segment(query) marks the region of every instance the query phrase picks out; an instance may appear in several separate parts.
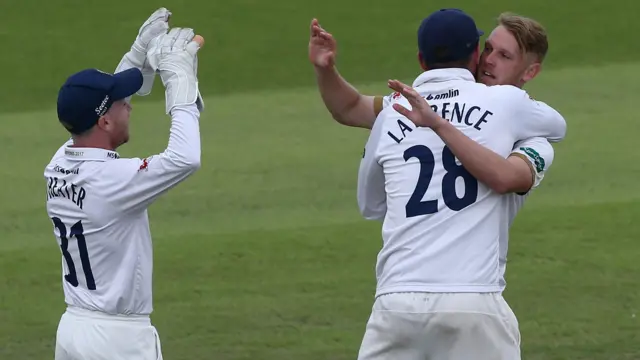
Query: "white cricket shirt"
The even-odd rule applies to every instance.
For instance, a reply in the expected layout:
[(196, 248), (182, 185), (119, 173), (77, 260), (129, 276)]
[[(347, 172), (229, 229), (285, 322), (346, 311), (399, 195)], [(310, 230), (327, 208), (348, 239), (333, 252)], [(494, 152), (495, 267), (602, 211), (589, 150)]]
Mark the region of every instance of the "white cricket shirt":
[[(430, 128), (419, 128), (388, 105), (396, 102), (410, 108), (409, 102), (398, 94), (392, 94), (384, 100), (385, 107), (377, 117), (365, 147), (358, 178), (358, 205), (365, 219), (383, 219), (382, 230), (383, 246), (378, 255), (376, 271), (378, 281), (376, 295), (395, 292), (500, 292), (500, 239), (503, 219), (501, 195), (479, 182), (465, 170), (444, 143)], [(424, 72), (414, 81), (413, 86), (430, 104), (434, 110), (475, 141), (506, 158), (517, 141), (535, 137), (544, 137), (559, 141), (564, 137), (566, 129), (564, 118), (556, 111), (545, 104), (532, 100), (524, 90), (511, 86), (487, 86), (476, 82), (472, 74), (466, 69), (441, 69)]]
[(195, 104), (174, 108), (168, 146), (164, 152), (147, 158), (120, 158), (116, 152), (97, 148), (73, 148), (71, 139), (57, 151), (44, 171), (46, 182), (46, 208), (62, 253), (62, 279), (65, 301), (69, 305), (110, 314), (147, 315), (152, 312), (152, 243), (147, 212), (147, 207), (161, 195), (196, 171), (200, 165), (200, 154), (199, 112)]

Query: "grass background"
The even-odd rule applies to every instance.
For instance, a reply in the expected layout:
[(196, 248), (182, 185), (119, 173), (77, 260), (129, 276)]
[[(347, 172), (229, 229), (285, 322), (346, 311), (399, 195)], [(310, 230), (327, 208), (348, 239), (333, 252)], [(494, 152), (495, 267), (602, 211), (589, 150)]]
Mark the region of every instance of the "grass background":
[[(638, 275), (640, 195), (638, 176), (636, 94), (640, 93), (640, 51), (635, 36), (640, 30), (635, 14), (640, 5), (621, 1), (408, 1), (400, 3), (353, 1), (180, 1), (111, 2), (66, 0), (53, 2), (26, 1), (5, 2), (0, 17), (1, 68), (5, 69), (0, 94), (2, 185), (0, 200), (0, 359), (52, 359), (56, 325), (64, 308), (60, 277), (61, 257), (44, 207), (46, 187), (41, 170), (67, 136), (57, 122), (54, 108), (58, 88), (70, 73), (90, 66), (112, 71), (134, 38), (140, 25), (155, 8), (163, 5), (173, 11), (172, 25), (192, 27), (208, 41), (200, 56), (200, 83), (207, 107), (202, 119), (203, 169), (150, 208), (155, 254), (153, 321), (160, 332), (166, 359), (355, 359), (373, 299), (375, 258), (380, 246), (380, 224), (360, 219), (355, 198), (357, 168), (367, 131), (338, 126), (326, 112), (315, 89), (312, 69), (307, 60), (308, 25), (314, 16), (339, 39), (339, 70), (364, 93), (387, 93), (386, 81), (390, 76), (411, 81), (417, 74), (415, 32), (421, 18), (440, 7), (457, 6), (471, 13), (488, 34), (499, 12), (513, 11), (539, 19), (549, 30), (551, 49), (542, 74), (527, 88), (533, 95), (560, 110), (568, 121), (568, 138), (556, 146), (556, 159), (544, 182), (527, 203), (512, 228), (506, 296), (520, 320), (524, 359), (640, 359), (640, 340)], [(163, 91), (159, 80), (151, 96), (136, 99), (132, 116), (132, 141), (120, 150), (122, 156), (145, 156), (165, 149), (170, 119), (164, 114)]]

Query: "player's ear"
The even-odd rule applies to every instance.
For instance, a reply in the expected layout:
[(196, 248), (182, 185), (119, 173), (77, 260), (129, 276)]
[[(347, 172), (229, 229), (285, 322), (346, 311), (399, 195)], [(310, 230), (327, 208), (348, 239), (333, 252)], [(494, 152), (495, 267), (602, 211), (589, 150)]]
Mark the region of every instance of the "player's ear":
[(97, 123), (97, 127), (103, 130), (108, 132), (112, 127), (112, 122), (107, 113), (99, 118)]
[(539, 73), (541, 69), (541, 65), (539, 62), (535, 62), (531, 64), (530, 64), (526, 70), (523, 75), (522, 80), (525, 83), (530, 81), (536, 77)]

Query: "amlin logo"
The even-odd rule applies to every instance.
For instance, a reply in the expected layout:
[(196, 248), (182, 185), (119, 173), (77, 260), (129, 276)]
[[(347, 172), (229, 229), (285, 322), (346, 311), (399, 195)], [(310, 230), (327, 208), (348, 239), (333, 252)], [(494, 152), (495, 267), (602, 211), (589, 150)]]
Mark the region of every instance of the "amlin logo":
[(457, 89), (449, 89), (449, 91), (448, 92), (435, 95), (429, 94), (426, 98), (426, 100), (431, 100), (446, 99), (454, 97), (459, 96), (459, 90)]

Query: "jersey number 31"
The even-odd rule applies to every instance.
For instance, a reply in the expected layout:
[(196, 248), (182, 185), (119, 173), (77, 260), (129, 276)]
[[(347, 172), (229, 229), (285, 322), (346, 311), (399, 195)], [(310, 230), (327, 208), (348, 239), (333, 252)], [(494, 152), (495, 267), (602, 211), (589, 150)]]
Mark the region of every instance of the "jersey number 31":
[[(472, 204), (477, 200), (478, 190), (478, 182), (463, 166), (456, 163), (456, 159), (453, 153), (449, 148), (445, 146), (442, 153), (442, 164), (446, 172), (442, 181), (442, 194), (445, 205), (450, 209), (455, 211), (459, 211)], [(407, 218), (429, 214), (438, 213), (438, 199), (424, 201), (422, 200), (430, 184), (436, 164), (433, 152), (426, 146), (418, 145), (409, 148), (404, 153), (404, 160), (407, 161), (412, 158), (417, 158), (420, 163), (420, 171), (418, 181), (415, 189), (405, 207)], [(465, 191), (463, 197), (458, 197), (456, 190), (456, 179), (463, 178)]]
[(79, 284), (75, 266), (71, 255), (68, 250), (70, 238), (75, 237), (78, 247), (81, 262), (88, 290), (96, 290), (96, 286), (90, 263), (86, 242), (83, 232), (84, 230), (81, 221), (76, 222), (70, 229), (69, 235), (67, 233), (67, 229), (64, 223), (57, 217), (53, 217), (52, 220), (60, 235), (61, 243), (60, 247), (68, 268), (69, 274), (64, 275), (65, 280), (74, 287), (77, 287)]

